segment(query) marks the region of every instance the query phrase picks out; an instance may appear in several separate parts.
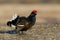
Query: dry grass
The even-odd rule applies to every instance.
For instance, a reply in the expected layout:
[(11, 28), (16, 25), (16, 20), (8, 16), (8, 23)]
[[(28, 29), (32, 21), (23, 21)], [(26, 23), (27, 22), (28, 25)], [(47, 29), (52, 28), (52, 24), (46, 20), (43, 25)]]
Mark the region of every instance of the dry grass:
[[(13, 28), (7, 26), (6, 23), (7, 21), (11, 19), (12, 15), (15, 13), (19, 14), (21, 17), (21, 15), (24, 16), (28, 16), (30, 12), (34, 9), (37, 9), (38, 11), (37, 16), (37, 20), (35, 25), (30, 29), (26, 32), (27, 33), (23, 35), (13, 34), (3, 33), (2, 35), (0, 32), (0, 40), (60, 40), (60, 24), (51, 24), (53, 23), (57, 23), (55, 22), (60, 23), (60, 5), (53, 4), (55, 5), (51, 4), (37, 5), (38, 4), (35, 5), (31, 4), (33, 5), (29, 4), (31, 5), (25, 4), (27, 5), (23, 4), (11, 4), (7, 5), (9, 4), (3, 4), (5, 5), (0, 5), (0, 31), (3, 31), (12, 30)], [(49, 23), (47, 24), (41, 24), (43, 23)]]

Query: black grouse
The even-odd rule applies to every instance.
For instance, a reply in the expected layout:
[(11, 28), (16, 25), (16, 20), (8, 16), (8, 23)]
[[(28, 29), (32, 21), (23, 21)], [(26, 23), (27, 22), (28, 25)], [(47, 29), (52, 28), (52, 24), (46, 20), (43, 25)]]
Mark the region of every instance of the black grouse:
[(36, 21), (37, 10), (33, 10), (29, 16), (27, 17), (23, 16), (19, 17), (21, 16), (17, 16), (14, 20), (10, 21), (7, 22), (8, 27), (9, 26), (13, 26), (12, 25), (16, 26), (15, 29), (18, 34), (21, 30), (21, 32), (26, 31), (34, 25)]

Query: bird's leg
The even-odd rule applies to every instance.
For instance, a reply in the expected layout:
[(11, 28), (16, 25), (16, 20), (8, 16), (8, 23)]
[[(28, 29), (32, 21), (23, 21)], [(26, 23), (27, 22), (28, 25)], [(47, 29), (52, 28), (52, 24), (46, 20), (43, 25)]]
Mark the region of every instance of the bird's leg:
[(23, 34), (23, 31), (19, 31), (19, 34)]
[(25, 31), (20, 31), (21, 28), (20, 27), (16, 27), (16, 33), (20, 34), (24, 34)]
[(25, 26), (23, 25), (17, 25), (16, 28), (16, 33), (18, 33), (23, 34), (24, 32), (20, 30)]
[(25, 34), (25, 31), (20, 31), (19, 34)]
[(16, 27), (15, 31), (16, 29), (16, 34), (17, 32), (18, 34), (20, 29)]

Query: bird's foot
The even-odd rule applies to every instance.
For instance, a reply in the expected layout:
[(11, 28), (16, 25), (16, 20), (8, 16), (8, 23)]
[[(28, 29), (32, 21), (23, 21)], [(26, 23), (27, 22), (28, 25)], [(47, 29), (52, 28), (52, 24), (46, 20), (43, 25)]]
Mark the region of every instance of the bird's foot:
[(20, 31), (19, 34), (26, 34), (25, 31)]

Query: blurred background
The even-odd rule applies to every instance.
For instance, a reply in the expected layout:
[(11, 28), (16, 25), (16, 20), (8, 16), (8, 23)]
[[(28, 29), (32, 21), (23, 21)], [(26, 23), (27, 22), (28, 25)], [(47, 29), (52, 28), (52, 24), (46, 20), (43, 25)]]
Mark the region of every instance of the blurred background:
[(29, 4), (36, 3), (34, 4), (39, 3), (60, 3), (60, 0), (0, 0), (0, 3), (31, 3)]
[[(0, 0), (0, 31), (4, 31), (13, 30), (13, 28), (9, 27), (6, 25), (7, 21), (9, 21), (15, 13), (16, 14), (17, 14), (21, 16), (26, 16), (26, 17), (30, 14), (32, 10), (36, 9), (38, 11), (37, 14), (36, 24), (30, 29), (32, 30), (28, 30), (26, 33), (28, 34), (24, 35), (20, 35), (10, 34), (5, 34), (7, 33), (1, 34), (0, 32), (0, 40), (60, 40), (60, 4), (60, 0)], [(45, 25), (40, 23), (48, 23)], [(56, 25), (56, 23), (59, 24), (59, 25)]]
[(37, 21), (35, 22), (40, 23), (60, 23), (60, 0), (0, 0), (0, 19), (1, 17), (0, 21), (0, 25), (6, 25), (6, 22), (11, 19), (14, 14), (17, 14), (21, 16), (28, 16), (31, 12), (32, 10), (36, 9), (38, 11), (37, 16)]
[[(36, 9), (39, 12), (37, 13), (37, 22), (39, 22), (39, 23), (56, 23), (57, 22), (57, 23), (60, 23), (60, 0), (0, 0), (0, 17), (3, 17), (1, 18), (1, 22), (0, 23), (2, 24), (2, 20), (6, 20), (6, 21), (3, 22), (6, 23), (7, 20), (10, 20), (11, 18), (14, 14), (17, 14), (22, 16), (28, 16), (31, 13), (32, 10)], [(56, 20), (55, 19), (56, 19)], [(54, 21), (55, 20), (55, 21)]]

